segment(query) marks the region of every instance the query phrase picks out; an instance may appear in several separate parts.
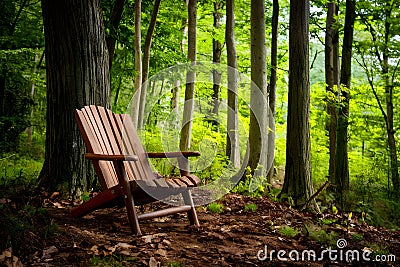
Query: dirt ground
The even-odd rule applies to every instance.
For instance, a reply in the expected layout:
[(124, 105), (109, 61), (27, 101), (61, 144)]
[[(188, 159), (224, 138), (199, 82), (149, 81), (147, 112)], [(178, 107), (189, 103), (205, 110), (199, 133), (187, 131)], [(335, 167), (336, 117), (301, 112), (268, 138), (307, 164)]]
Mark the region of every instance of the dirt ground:
[[(179, 214), (167, 217), (141, 222), (143, 236), (135, 236), (131, 233), (124, 208), (112, 208), (96, 211), (82, 218), (68, 218), (71, 205), (65, 201), (47, 201), (46, 208), (53, 224), (58, 226), (56, 232), (47, 238), (41, 238), (31, 232), (27, 235), (18, 254), (7, 248), (0, 256), (0, 266), (156, 266), (400, 266), (400, 232), (377, 228), (361, 223), (355, 214), (327, 214), (315, 215), (305, 212), (301, 212), (267, 198), (253, 198), (236, 194), (229, 194), (219, 201), (224, 207), (224, 211), (218, 214), (208, 211), (202, 207), (198, 207), (198, 214), (201, 225), (200, 229), (189, 225), (185, 214)], [(371, 259), (379, 254), (395, 256), (398, 261), (384, 262), (356, 260), (345, 262), (346, 251), (359, 251), (361, 259), (365, 251)], [(302, 252), (313, 249), (316, 253), (316, 259), (301, 259)], [(258, 211), (245, 210), (246, 204), (256, 204)], [(151, 204), (144, 208), (148, 210), (156, 208), (162, 204)], [(331, 256), (325, 250), (329, 247), (335, 250)], [(340, 239), (342, 243), (338, 249), (336, 241)], [(295, 259), (297, 254), (293, 250), (299, 252), (299, 260)], [(279, 249), (287, 253), (278, 255)], [(270, 257), (265, 258), (265, 251)]]

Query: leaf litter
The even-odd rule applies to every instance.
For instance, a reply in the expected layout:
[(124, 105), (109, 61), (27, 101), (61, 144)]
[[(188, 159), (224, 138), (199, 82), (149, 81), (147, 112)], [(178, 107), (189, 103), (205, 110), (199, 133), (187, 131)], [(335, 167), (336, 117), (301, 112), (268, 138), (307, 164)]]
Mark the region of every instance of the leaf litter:
[[(256, 198), (235, 194), (228, 194), (217, 202), (225, 207), (222, 213), (212, 213), (201, 207), (197, 208), (201, 227), (189, 226), (186, 214), (178, 214), (159, 219), (141, 222), (143, 236), (135, 236), (131, 232), (124, 208), (109, 208), (96, 211), (82, 218), (68, 218), (69, 211), (74, 204), (72, 201), (58, 200), (58, 194), (53, 194), (44, 201), (49, 216), (58, 227), (54, 234), (45, 238), (30, 234), (37, 241), (33, 242), (26, 241), (20, 244), (21, 248), (16, 252), (10, 247), (0, 252), (0, 266), (89, 266), (98, 264), (103, 260), (118, 262), (119, 266), (292, 266), (360, 266), (397, 266), (396, 262), (353, 262), (333, 261), (326, 257), (320, 261), (281, 261), (276, 257), (262, 261), (257, 256), (258, 252), (266, 248), (270, 251), (275, 250), (295, 251), (313, 250), (320, 252), (328, 247), (335, 249), (336, 241), (342, 238), (347, 242), (347, 249), (371, 252), (373, 254), (384, 253), (394, 255), (400, 262), (400, 232), (371, 226), (360, 221), (356, 213), (325, 213), (317, 215), (305, 211), (301, 212), (283, 203), (275, 202), (266, 197)], [(145, 205), (144, 210), (152, 210), (163, 205), (159, 203)], [(257, 212), (243, 209), (249, 203), (257, 206)], [(10, 201), (2, 199), (0, 203), (7, 203)]]

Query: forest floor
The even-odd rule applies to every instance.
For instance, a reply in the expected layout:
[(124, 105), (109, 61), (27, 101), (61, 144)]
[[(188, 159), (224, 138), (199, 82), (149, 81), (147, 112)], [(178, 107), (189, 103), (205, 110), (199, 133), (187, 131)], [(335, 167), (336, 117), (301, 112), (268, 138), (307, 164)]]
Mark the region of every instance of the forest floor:
[[(24, 231), (18, 243), (18, 250), (9, 248), (0, 252), (0, 266), (224, 266), (400, 266), (400, 232), (370, 226), (360, 222), (356, 214), (325, 214), (316, 215), (306, 212), (300, 212), (287, 205), (272, 201), (268, 197), (256, 198), (231, 193), (218, 200), (225, 207), (222, 213), (213, 213), (199, 206), (198, 211), (201, 228), (189, 226), (185, 213), (140, 223), (144, 235), (136, 237), (131, 233), (124, 208), (110, 208), (97, 211), (78, 219), (67, 217), (71, 207), (71, 202), (60, 200), (55, 197), (45, 199), (46, 215), (55, 229), (44, 236), (31, 231)], [(391, 261), (380, 262), (372, 260), (378, 256), (383, 259), (395, 256)], [(256, 211), (243, 208), (250, 203), (252, 208), (257, 207)], [(151, 209), (160, 204), (152, 204), (144, 208)], [(315, 251), (316, 259), (314, 260), (310, 251)], [(363, 261), (363, 254), (368, 259), (372, 261)], [(346, 261), (346, 255), (349, 260), (353, 258), (351, 263)], [(1, 200), (10, 203), (15, 200)], [(360, 259), (355, 260), (358, 252)], [(332, 249), (329, 255), (328, 247)], [(36, 224), (42, 223), (38, 219)]]

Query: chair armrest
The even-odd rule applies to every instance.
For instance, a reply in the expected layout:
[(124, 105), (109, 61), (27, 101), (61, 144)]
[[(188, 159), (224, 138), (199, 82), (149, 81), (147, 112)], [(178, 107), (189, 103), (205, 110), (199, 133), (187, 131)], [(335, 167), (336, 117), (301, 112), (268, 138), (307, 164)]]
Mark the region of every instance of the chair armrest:
[(85, 157), (88, 159), (92, 160), (96, 160), (115, 161), (137, 161), (138, 159), (139, 158), (135, 155), (108, 155), (102, 154), (86, 153)]
[(191, 157), (200, 156), (200, 152), (196, 151), (179, 151), (175, 152), (147, 152), (147, 156), (150, 158), (177, 158), (182, 157), (182, 156), (186, 158)]

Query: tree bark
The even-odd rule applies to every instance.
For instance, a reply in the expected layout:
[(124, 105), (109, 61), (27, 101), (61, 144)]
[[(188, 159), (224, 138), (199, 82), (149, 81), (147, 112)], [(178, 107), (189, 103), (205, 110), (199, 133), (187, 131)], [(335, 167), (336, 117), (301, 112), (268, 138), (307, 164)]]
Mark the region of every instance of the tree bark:
[(266, 136), (265, 132), (268, 131), (266, 124), (266, 118), (267, 114), (265, 111), (267, 103), (265, 103), (266, 91), (267, 86), (266, 79), (266, 57), (265, 34), (265, 25), (264, 0), (251, 0), (251, 77), (252, 83), (250, 101), (251, 110), (250, 117), (249, 140), (249, 160), (248, 165), (251, 169), (252, 173), (254, 177), (266, 177), (267, 157), (267, 152), (266, 148), (267, 144)]
[[(182, 123), (182, 127), (180, 141), (180, 149), (183, 151), (188, 150), (190, 147), (191, 136), (192, 130), (192, 120), (194, 109), (194, 104), (195, 76), (195, 71), (188, 70), (186, 80), (185, 99), (183, 116)], [(196, 32), (197, 4), (197, 0), (189, 0), (188, 5), (188, 58), (192, 65), (196, 63)]]
[(228, 97), (227, 136), (226, 155), (230, 159), (231, 163), (234, 168), (240, 168), (240, 150), (239, 143), (238, 120), (238, 99), (237, 92), (238, 94), (237, 73), (237, 57), (235, 39), (234, 28), (235, 24), (234, 7), (234, 0), (226, 0), (226, 27), (225, 36), (227, 47), (228, 75)]
[(342, 55), (342, 61), (340, 79), (341, 88), (340, 89), (340, 104), (338, 110), (336, 156), (336, 181), (335, 181), (337, 197), (338, 202), (344, 207), (344, 199), (343, 201), (344, 192), (348, 189), (349, 185), (348, 147), (348, 124), (350, 96), (351, 76), (352, 42), (353, 44), (353, 32), (355, 16), (355, 8), (352, 0), (346, 0), (346, 9)]
[[(276, 116), (276, 91), (277, 73), (276, 71), (277, 67), (278, 37), (279, 10), (279, 0), (273, 0), (272, 30), (271, 43), (271, 62), (270, 81), (268, 87), (269, 106), (272, 114), (271, 115), (274, 120)], [(275, 134), (273, 131), (268, 137), (268, 143), (269, 151), (271, 151), (270, 157), (274, 160), (275, 140)], [(273, 164), (268, 173), (268, 179), (270, 182), (274, 175), (274, 164)]]
[(310, 151), (310, 126), (309, 122), (310, 106), (309, 62), (309, 0), (290, 0), (290, 7), (289, 36), (289, 82), (288, 105), (286, 152), (286, 160), (284, 184), (281, 192), (280, 197), (284, 199), (292, 199), (294, 207), (302, 207), (308, 203), (310, 209), (318, 212), (319, 210), (315, 200), (309, 201), (314, 192), (311, 174)]
[(138, 122), (140, 107), (140, 101), (142, 81), (142, 61), (141, 38), (141, 0), (135, 0), (135, 15), (134, 19), (135, 31), (134, 43), (135, 53), (135, 72), (134, 87), (133, 106), (132, 104), (133, 123), (136, 128), (138, 127)]
[(394, 190), (396, 193), (400, 189), (400, 185), (398, 169), (397, 151), (396, 144), (394, 122), (393, 90), (394, 85), (390, 79), (389, 72), (389, 46), (391, 31), (391, 22), (390, 18), (392, 17), (391, 13), (392, 9), (391, 5), (388, 1), (385, 11), (385, 19), (386, 17), (385, 24), (384, 42), (383, 53), (383, 61), (381, 62), (382, 68), (382, 76), (384, 77), (385, 85), (385, 98), (386, 102), (387, 126), (388, 143), (390, 156), (390, 171)]
[(42, 0), (45, 35), (47, 99), (46, 142), (45, 161), (39, 178), (40, 185), (49, 190), (56, 190), (60, 186), (68, 185), (73, 194), (78, 193), (79, 189), (87, 191), (93, 185), (94, 178), (91, 166), (84, 160), (85, 147), (74, 118), (74, 110), (85, 105), (93, 104), (108, 107), (110, 87), (108, 54), (99, 0), (82, 1), (78, 0), (62, 0), (58, 1)]
[[(219, 107), (220, 89), (221, 74), (218, 70), (213, 70), (213, 96), (212, 94), (213, 102), (213, 108), (212, 112), (216, 119), (218, 116)], [(213, 47), (213, 62), (218, 63), (222, 62), (221, 61), (222, 44), (216, 39), (214, 37), (212, 41)], [(213, 14), (214, 20), (213, 26), (217, 32), (220, 28), (220, 19), (221, 15), (220, 12), (221, 6), (221, 2), (219, 1), (215, 1), (214, 4), (214, 10)], [(215, 122), (214, 119), (213, 122)]]
[(335, 179), (336, 163), (336, 128), (337, 124), (336, 105), (336, 98), (338, 86), (335, 82), (335, 76), (338, 72), (335, 65), (334, 38), (336, 30), (334, 26), (335, 20), (336, 8), (336, 4), (332, 2), (327, 3), (327, 17), (326, 24), (325, 47), (325, 71), (326, 93), (326, 109), (328, 116), (326, 124), (326, 128), (328, 132), (329, 140), (329, 166), (328, 179), (330, 183), (334, 184)]

